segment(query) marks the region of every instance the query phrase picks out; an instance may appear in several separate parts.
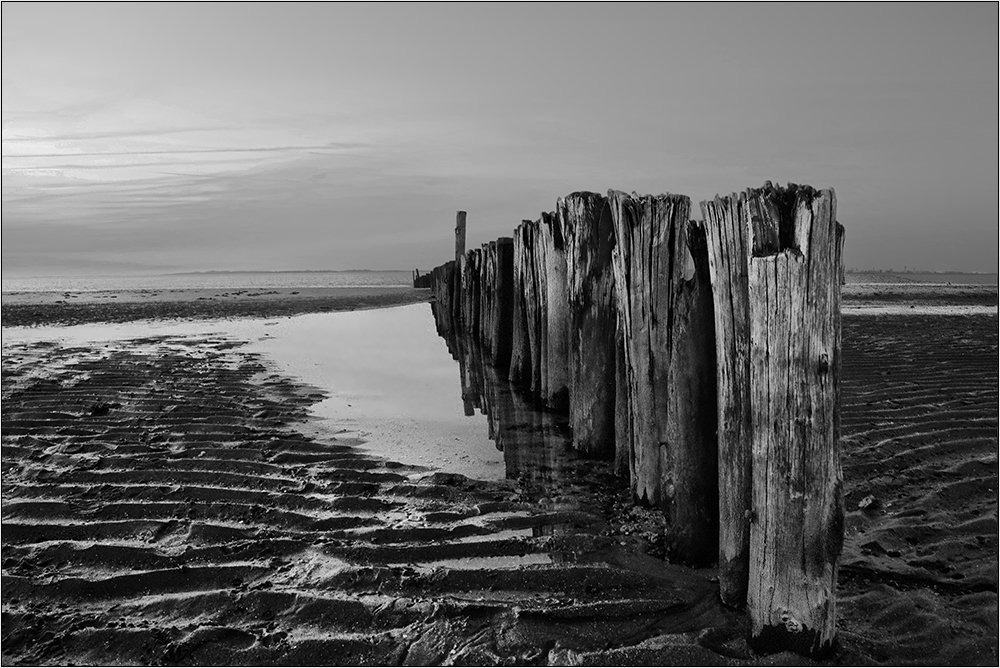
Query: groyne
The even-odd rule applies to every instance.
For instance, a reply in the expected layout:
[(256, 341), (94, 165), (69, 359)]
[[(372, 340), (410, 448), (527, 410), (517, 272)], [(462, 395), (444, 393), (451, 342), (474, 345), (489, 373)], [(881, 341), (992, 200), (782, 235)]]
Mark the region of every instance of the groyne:
[(614, 459), (617, 472), (627, 478), (635, 501), (662, 509), (667, 522), (670, 559), (698, 566), (718, 564), (720, 596), (727, 605), (746, 609), (751, 621), (751, 645), (763, 653), (790, 649), (816, 658), (830, 653), (836, 644), (835, 578), (844, 533), (839, 444), (840, 311), (843, 229), (837, 222), (835, 192), (796, 185), (767, 185), (701, 203), (703, 221), (692, 221), (687, 196), (577, 192), (557, 200), (555, 210), (523, 222), (508, 236), (466, 251), (466, 212), (456, 215), (456, 258), (413, 280), (415, 287), (431, 287), (437, 329), (444, 337), (468, 337), (480, 346), (484, 363), (546, 409), (568, 414), (574, 448), (589, 455)]

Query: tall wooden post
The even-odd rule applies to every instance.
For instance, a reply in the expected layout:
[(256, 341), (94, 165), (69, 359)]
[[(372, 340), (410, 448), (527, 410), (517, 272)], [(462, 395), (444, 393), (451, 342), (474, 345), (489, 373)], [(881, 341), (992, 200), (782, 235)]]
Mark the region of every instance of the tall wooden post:
[(523, 221), (522, 225), (524, 235), (523, 254), (520, 258), (522, 265), (521, 269), (523, 280), (525, 315), (528, 333), (529, 352), (528, 373), (526, 377), (522, 378), (522, 382), (529, 387), (532, 394), (537, 397), (542, 397), (543, 341), (543, 322), (542, 291), (544, 278), (540, 275), (538, 258), (539, 252), (539, 221)]
[(526, 261), (528, 240), (526, 226), (523, 222), (514, 230), (513, 251), (513, 276), (511, 354), (509, 373), (509, 379), (515, 385), (530, 384), (530, 359), (529, 326), (526, 303), (529, 278), (526, 275)]
[(541, 252), (539, 256), (541, 272), (545, 279), (541, 289), (544, 293), (544, 327), (543, 403), (556, 411), (564, 412), (568, 409), (569, 381), (568, 339), (569, 333), (569, 312), (567, 298), (565, 238), (561, 222), (555, 213), (542, 213), (540, 229)]
[(747, 275), (749, 260), (746, 240), (749, 222), (746, 207), (746, 197), (734, 195), (701, 204), (709, 251), (709, 262), (714, 303), (715, 333), (717, 364), (719, 490), (719, 572), (720, 598), (728, 605), (742, 609), (746, 604), (749, 569), (751, 462), (750, 347)]
[(629, 431), (631, 435), (630, 476), (635, 498), (662, 508), (670, 525), (668, 543), (674, 555), (685, 562), (704, 563), (715, 559), (718, 547), (717, 467), (714, 330), (706, 246), (694, 236), (688, 218), (690, 199), (680, 195), (640, 196), (611, 191), (608, 196), (615, 228), (616, 251), (613, 255), (618, 314), (624, 343), (624, 369), (628, 393)]
[(480, 335), (479, 340), (483, 347), (484, 357), (492, 348), (492, 327), (493, 305), (495, 293), (493, 284), (494, 274), (494, 259), (496, 242), (489, 242), (483, 244), (480, 250), (481, 263), (479, 268), (480, 302), (479, 329)]
[(615, 429), (616, 387), (615, 366), (616, 310), (612, 261), (614, 242), (614, 226), (606, 198), (596, 193), (578, 192), (557, 200), (557, 212), (566, 237), (567, 295), (569, 310), (569, 405), (573, 447), (582, 452), (610, 457), (615, 453)]
[(463, 211), (458, 211), (456, 215), (455, 244), (455, 255), (456, 261), (460, 261), (460, 258), (464, 256), (466, 252), (466, 220), (467, 212)]
[(615, 335), (615, 450), (614, 469), (616, 476), (632, 478), (630, 470), (634, 461), (633, 448), (632, 419), (629, 396), (630, 390), (630, 382), (625, 355), (625, 337), (621, 320), (617, 319)]
[(750, 532), (750, 565), (748, 608), (751, 619), (751, 645), (760, 652), (790, 650), (819, 658), (833, 651), (836, 638), (835, 597), (838, 561), (842, 546), (844, 517), (839, 446), (840, 307), (840, 272), (843, 230), (836, 221), (835, 192), (791, 185), (778, 189), (768, 185), (747, 195), (750, 256), (748, 271), (750, 338), (750, 377), (752, 416), (753, 521)]
[(495, 252), (495, 278), (492, 322), (493, 330), (491, 334), (492, 347), (491, 354), (493, 364), (497, 369), (501, 378), (507, 378), (511, 356), (514, 310), (513, 284), (514, 280), (514, 243), (511, 237), (501, 237), (496, 241)]

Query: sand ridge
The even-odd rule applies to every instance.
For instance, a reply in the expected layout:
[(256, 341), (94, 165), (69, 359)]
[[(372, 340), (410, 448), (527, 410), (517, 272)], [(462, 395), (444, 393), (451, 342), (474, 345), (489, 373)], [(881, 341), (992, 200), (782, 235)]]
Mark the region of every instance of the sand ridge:
[(696, 641), (705, 628), (732, 626), (730, 615), (717, 604), (708, 574), (676, 569), (635, 549), (639, 538), (615, 539), (598, 501), (571, 509), (550, 507), (514, 482), (485, 483), (452, 474), (421, 475), (405, 466), (363, 455), (351, 440), (310, 440), (294, 429), (317, 394), (269, 372), (263, 362), (226, 339), (158, 337), (92, 348), (31, 344), (6, 346), (4, 361), (4, 663), (130, 663), (317, 664), (534, 661), (561, 656), (551, 639), (563, 638), (575, 652), (597, 650), (670, 631), (692, 653), (715, 655)]

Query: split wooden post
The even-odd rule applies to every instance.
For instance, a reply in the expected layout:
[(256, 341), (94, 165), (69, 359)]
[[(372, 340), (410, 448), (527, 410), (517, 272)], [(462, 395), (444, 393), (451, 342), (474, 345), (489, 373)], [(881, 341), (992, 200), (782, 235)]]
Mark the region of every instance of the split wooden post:
[(750, 336), (750, 381), (753, 488), (748, 609), (751, 620), (751, 646), (762, 652), (791, 650), (817, 658), (833, 652), (836, 640), (835, 596), (839, 556), (843, 544), (844, 516), (839, 446), (840, 294), (843, 228), (836, 222), (836, 202), (833, 190), (817, 191), (807, 186), (775, 188), (768, 184), (746, 195), (750, 254), (748, 273)]
[(749, 221), (746, 208), (746, 197), (734, 194), (726, 198), (718, 198), (701, 204), (708, 245), (714, 308), (717, 367), (719, 490), (719, 574), (720, 596), (725, 605), (745, 608), (749, 573), (749, 549), (751, 497), (751, 461), (750, 346), (747, 275), (749, 259), (747, 239)]
[(635, 497), (663, 510), (669, 524), (667, 543), (673, 556), (694, 564), (715, 561), (718, 548), (718, 522), (714, 328), (706, 246), (688, 219), (690, 200), (680, 195), (640, 196), (611, 191), (608, 196), (616, 233), (615, 274), (616, 296), (623, 336), (625, 371), (628, 389), (629, 431), (631, 435), (630, 476)]
[(606, 197), (595, 193), (578, 192), (557, 200), (557, 211), (566, 239), (566, 274), (568, 307), (569, 405), (573, 447), (582, 452), (610, 457), (615, 453), (616, 371), (615, 367), (616, 315), (612, 253), (614, 246), (614, 226)]

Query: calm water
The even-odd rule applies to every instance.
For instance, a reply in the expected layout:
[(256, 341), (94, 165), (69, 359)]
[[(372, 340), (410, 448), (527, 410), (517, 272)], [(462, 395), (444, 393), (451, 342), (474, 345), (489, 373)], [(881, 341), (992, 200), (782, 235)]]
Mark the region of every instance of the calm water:
[(136, 290), (207, 289), (278, 288), (373, 287), (412, 287), (411, 271), (406, 270), (393, 271), (281, 272), (259, 272), (174, 274), (135, 276), (113, 275), (38, 277), (18, 278), (2, 277), (2, 292), (86, 292)]
[(973, 284), (994, 285), (998, 285), (998, 274), (985, 273), (981, 274), (919, 273), (907, 273), (898, 275), (916, 281), (931, 283), (952, 284)]
[(375, 455), (430, 470), (442, 470), (481, 479), (503, 479), (506, 474), (504, 455), (489, 436), (489, 421), (480, 413), (468, 416), (463, 403), (463, 388), (460, 369), (436, 331), (429, 304), (416, 304), (407, 306), (351, 312), (322, 313), (270, 319), (255, 318), (185, 322), (164, 320), (114, 324), (100, 323), (63, 327), (4, 327), (3, 345), (24, 341), (60, 340), (71, 346), (155, 336), (187, 336), (222, 335), (250, 343), (243, 350), (263, 355), (274, 364), (275, 371), (323, 390), (328, 396), (310, 408), (317, 419), (301, 427), (305, 432), (320, 438), (345, 435), (364, 439), (363, 448)]

